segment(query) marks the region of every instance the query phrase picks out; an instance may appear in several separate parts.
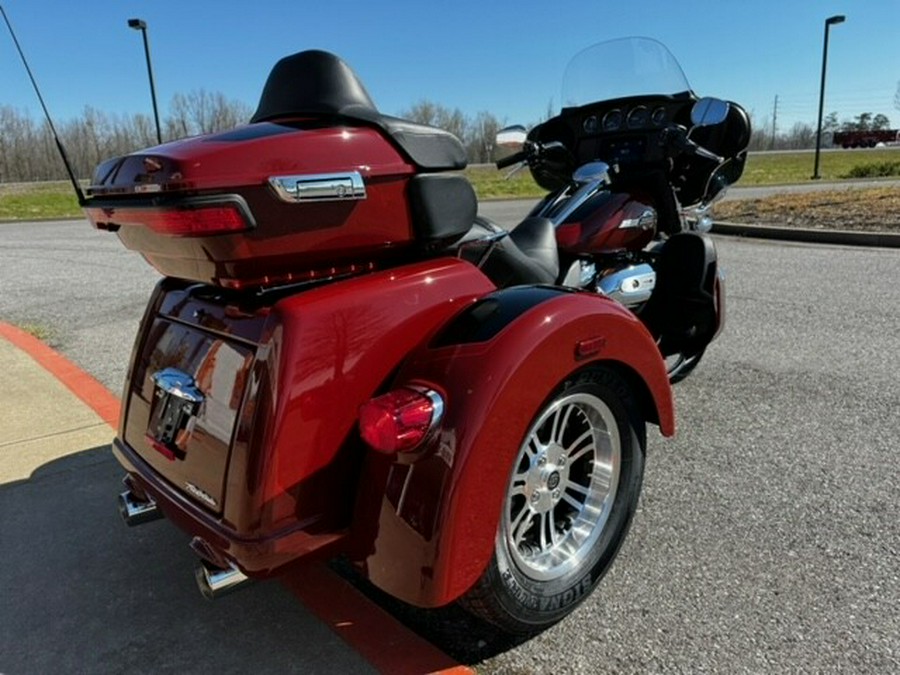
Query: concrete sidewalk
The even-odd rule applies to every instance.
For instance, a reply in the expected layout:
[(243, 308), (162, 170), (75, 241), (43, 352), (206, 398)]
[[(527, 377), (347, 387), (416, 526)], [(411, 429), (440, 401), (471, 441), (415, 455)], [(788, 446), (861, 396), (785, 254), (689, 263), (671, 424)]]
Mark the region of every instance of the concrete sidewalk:
[(0, 484), (27, 479), (39, 468), (61, 458), (109, 444), (115, 433), (111, 426), (73, 392), (29, 355), (6, 339), (0, 336), (0, 389), (3, 393), (3, 412), (0, 424)]

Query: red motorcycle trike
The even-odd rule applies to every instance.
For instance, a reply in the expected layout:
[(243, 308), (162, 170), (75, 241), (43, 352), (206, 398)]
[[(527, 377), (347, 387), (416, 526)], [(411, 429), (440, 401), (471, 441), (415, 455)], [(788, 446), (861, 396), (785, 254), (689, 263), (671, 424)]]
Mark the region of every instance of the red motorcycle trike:
[(313, 50), (284, 58), (273, 69), (251, 123), (228, 132), (176, 141), (109, 161), (98, 167), (84, 207), (95, 227), (115, 233), (164, 275), (147, 308), (133, 351), (114, 451), (127, 472), (120, 510), (130, 525), (164, 514), (193, 537), (201, 588), (209, 597), (253, 577), (268, 577), (306, 555), (345, 555), (374, 585), (415, 606), (435, 607), (456, 601), (506, 631), (527, 634), (560, 619), (589, 594), (616, 556), (637, 505), (644, 465), (647, 422), (674, 433), (670, 380), (686, 375), (722, 326), (723, 298), (713, 245), (685, 215), (683, 205), (703, 208), (741, 173), (749, 128), (745, 113), (736, 105), (694, 96), (666, 48), (649, 40), (626, 40), (580, 54), (569, 77), (583, 86), (579, 63), (616, 84), (643, 84), (634, 73), (652, 70), (651, 89), (567, 99), (561, 114), (524, 134), (506, 129), (500, 140), (518, 142), (518, 151), (503, 164), (524, 161), (551, 194), (512, 232), (476, 216), (476, 195), (462, 174), (466, 154), (454, 135), (380, 114), (352, 70), (332, 54)]

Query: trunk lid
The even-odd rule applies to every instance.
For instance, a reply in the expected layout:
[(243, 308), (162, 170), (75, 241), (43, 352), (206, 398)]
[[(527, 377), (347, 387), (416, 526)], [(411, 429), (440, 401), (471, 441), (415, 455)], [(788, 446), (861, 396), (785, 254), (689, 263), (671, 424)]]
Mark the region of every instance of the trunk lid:
[(413, 227), (406, 194), (414, 169), (379, 130), (359, 125), (328, 124), (315, 120), (295, 120), (290, 122), (253, 124), (226, 132), (179, 140), (104, 162), (95, 171), (85, 212), (96, 228), (116, 233), (125, 246), (142, 254), (162, 275), (238, 289), (275, 286), (327, 276), (333, 268), (345, 269), (376, 262), (413, 243)]
[(187, 286), (170, 290), (164, 294), (139, 342), (125, 396), (124, 440), (159, 474), (192, 499), (214, 513), (220, 514), (225, 495), (225, 482), (231, 449), (265, 317), (265, 310), (247, 312), (229, 304), (215, 289)]

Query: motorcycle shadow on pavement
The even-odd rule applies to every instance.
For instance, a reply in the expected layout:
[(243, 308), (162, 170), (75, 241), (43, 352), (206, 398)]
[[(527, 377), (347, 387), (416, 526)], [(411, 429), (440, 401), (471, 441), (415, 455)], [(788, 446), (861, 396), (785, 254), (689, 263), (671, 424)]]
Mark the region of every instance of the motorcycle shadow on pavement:
[(27, 479), (0, 483), (0, 621), (0, 672), (32, 673), (43, 672), (317, 672), (370, 673), (375, 670), (277, 583), (264, 582), (211, 604), (196, 589), (192, 573), (196, 560), (184, 535), (163, 520), (128, 529), (117, 514), (116, 497), (121, 488), (121, 469), (106, 445), (68, 455), (39, 466)]
[(507, 651), (529, 640), (534, 636), (515, 637), (505, 634), (492, 625), (467, 612), (455, 604), (436, 609), (421, 609), (405, 603), (380, 590), (361, 577), (348, 562), (342, 559), (335, 559), (330, 565), (332, 569), (353, 585), (374, 603), (391, 614), (408, 628), (460, 663), (473, 665)]

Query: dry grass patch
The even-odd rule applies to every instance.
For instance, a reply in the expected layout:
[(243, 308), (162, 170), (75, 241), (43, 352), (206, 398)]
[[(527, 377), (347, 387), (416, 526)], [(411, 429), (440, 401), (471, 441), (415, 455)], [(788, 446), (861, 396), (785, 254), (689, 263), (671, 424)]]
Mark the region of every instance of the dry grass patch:
[(900, 232), (900, 189), (893, 187), (836, 190), (795, 194), (784, 194), (760, 199), (728, 201), (715, 205), (715, 218), (722, 221), (751, 224), (768, 224), (802, 228), (851, 230), (881, 232)]

